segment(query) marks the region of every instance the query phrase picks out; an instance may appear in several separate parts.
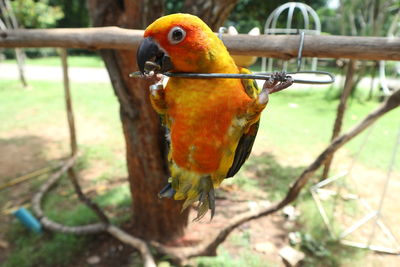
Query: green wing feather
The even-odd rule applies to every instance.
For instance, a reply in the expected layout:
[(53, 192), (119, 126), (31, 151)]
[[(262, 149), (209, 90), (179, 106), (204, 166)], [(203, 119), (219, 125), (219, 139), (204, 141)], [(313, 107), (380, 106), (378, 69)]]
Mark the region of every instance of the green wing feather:
[[(237, 147), (235, 151), (234, 161), (227, 174), (226, 178), (232, 177), (238, 172), (251, 153), (252, 148), (258, 131), (259, 125), (260, 120), (259, 119), (250, 126), (248, 131), (242, 135), (240, 139)], [(246, 92), (251, 98), (255, 99), (259, 93), (259, 89), (255, 80), (244, 80), (243, 78), (242, 83)], [(240, 73), (245, 73), (247, 74), (251, 72), (246, 69), (242, 68)]]

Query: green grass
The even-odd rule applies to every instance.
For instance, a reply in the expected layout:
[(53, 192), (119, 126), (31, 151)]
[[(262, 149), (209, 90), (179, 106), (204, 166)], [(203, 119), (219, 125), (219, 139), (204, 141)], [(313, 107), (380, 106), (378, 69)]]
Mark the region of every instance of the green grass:
[[(256, 145), (278, 150), (280, 155), (298, 154), (311, 159), (315, 158), (329, 142), (338, 100), (330, 100), (335, 93), (316, 88), (307, 90), (288, 90), (271, 96), (270, 102), (263, 116)], [(126, 175), (125, 157), (115, 155), (116, 148), (123, 147), (122, 134), (118, 111), (118, 105), (110, 84), (97, 84), (71, 83), (74, 109), (79, 126), (92, 123), (103, 127), (90, 129), (99, 133), (100, 137), (81, 141), (80, 136), (85, 135), (78, 126), (78, 140), (82, 155), (79, 159), (78, 170), (83, 171), (96, 166), (94, 162), (100, 162), (107, 166), (91, 183), (95, 184)], [(66, 125), (62, 82), (31, 81), (32, 90), (23, 90), (17, 80), (0, 80), (0, 99), (5, 100), (0, 103), (0, 132), (4, 133), (18, 129), (46, 128), (52, 125)], [(36, 235), (29, 232), (17, 223), (14, 223), (7, 237), (14, 248), (4, 266), (30, 266), (34, 265), (49, 266), (68, 264), (68, 260), (83, 250), (90, 238), (59, 234)], [(300, 220), (303, 241), (298, 247), (308, 254), (306, 266), (336, 266), (358, 259), (364, 254), (360, 251), (345, 248), (329, 237), (313, 202), (305, 190), (296, 204), (302, 212)], [(271, 200), (278, 200), (282, 198), (289, 186), (305, 167), (303, 163), (289, 165), (269, 153), (264, 153), (259, 156), (250, 158), (243, 171), (235, 178), (228, 181), (239, 185), (242, 189), (251, 191), (257, 188), (268, 193)], [(377, 122), (365, 147), (359, 158), (360, 163), (373, 168), (386, 169), (397, 131), (400, 115), (400, 108), (388, 114)], [(64, 177), (59, 187), (46, 198), (44, 208), (49, 217), (69, 225), (74, 225), (96, 221), (95, 215), (75, 198), (70, 184)], [(229, 242), (243, 249), (239, 255), (232, 255), (222, 246), (217, 257), (202, 257), (197, 260), (198, 266), (265, 266), (265, 262), (255, 255), (250, 248), (248, 236), (244, 233), (239, 236), (230, 236)], [(108, 190), (94, 199), (105, 209), (116, 211), (116, 216), (112, 218), (117, 224), (128, 219), (129, 213), (125, 211), (130, 205), (129, 187), (125, 184)], [(344, 132), (359, 121), (368, 113), (379, 105), (377, 102), (361, 102), (356, 99), (349, 102), (349, 108), (344, 120)], [(353, 155), (358, 151), (362, 138), (359, 137), (344, 147)], [(253, 172), (258, 179), (249, 179), (244, 175), (245, 171)], [(101, 132), (107, 133), (107, 139), (101, 138)], [(400, 170), (400, 161), (396, 161), (396, 170)], [(80, 61), (78, 65), (82, 66), (86, 64)], [(2, 194), (0, 200), (8, 197)], [(51, 60), (41, 62), (50, 64)], [(13, 138), (10, 142), (19, 140)]]
[(43, 234), (39, 235), (30, 232), (19, 224), (12, 225), (13, 226), (8, 234), (9, 240), (13, 240), (14, 251), (10, 254), (5, 262), (0, 265), (4, 267), (25, 266), (67, 266), (76, 254), (83, 250), (85, 245), (90, 239), (86, 236), (81, 236), (61, 234), (57, 233), (53, 234)]
[[(302, 155), (311, 159), (308, 163), (286, 165), (284, 158), (277, 160), (272, 154), (268, 153), (250, 157), (243, 169), (236, 177), (228, 182), (237, 184), (244, 190), (262, 190), (268, 193), (269, 199), (273, 201), (281, 200), (294, 180), (315, 157), (326, 147), (329, 142), (338, 100), (331, 100), (326, 90), (311, 89), (298, 91), (288, 91), (272, 95), (269, 105), (263, 115), (261, 125), (255, 146), (264, 146), (268, 148), (278, 149), (280, 155)], [(337, 266), (357, 262), (356, 266), (361, 266), (365, 252), (361, 250), (342, 246), (339, 241), (330, 236), (312, 199), (307, 186), (303, 191), (298, 199), (293, 203), (301, 212), (297, 228), (302, 234), (302, 242), (296, 247), (307, 254), (304, 266)], [(389, 157), (393, 148), (395, 137), (399, 128), (400, 109), (397, 109), (381, 118), (374, 126), (370, 137), (358, 159), (359, 163), (371, 168), (376, 168), (385, 171), (389, 162)], [(378, 106), (378, 102), (368, 102), (364, 103), (355, 99), (350, 101), (348, 111), (345, 117), (343, 131), (347, 131)], [(365, 132), (343, 148), (350, 152), (350, 156), (354, 156), (359, 149)], [(357, 204), (353, 203), (353, 206), (345, 207), (350, 214), (357, 212)], [(257, 179), (247, 179), (246, 172), (252, 172)], [(396, 170), (400, 170), (400, 161), (396, 161)], [(297, 108), (290, 108), (294, 104), (298, 104)]]
[[(104, 67), (104, 63), (102, 59), (98, 56), (68, 56), (68, 63), (70, 67), (89, 67), (100, 68)], [(61, 61), (60, 57), (44, 57), (42, 58), (27, 58), (26, 60), (26, 64), (28, 65), (47, 66), (61, 66)], [(15, 59), (9, 59), (2, 62), (9, 63), (16, 63)]]
[[(317, 88), (297, 91), (293, 90), (272, 95), (269, 105), (263, 115), (259, 135), (260, 143), (269, 144), (276, 146), (284, 153), (304, 153), (316, 156), (329, 142), (336, 112), (338, 100), (331, 100), (327, 99), (327, 90)], [(387, 114), (379, 120), (373, 127), (373, 131), (360, 156), (360, 162), (367, 166), (378, 168), (385, 170), (389, 164), (390, 155), (394, 145), (396, 135), (399, 129), (400, 117), (400, 109), (396, 109)], [(378, 107), (379, 103), (375, 101), (367, 102), (361, 102), (355, 99), (349, 101), (348, 109), (345, 115), (342, 133), (347, 131), (352, 127), (359, 122), (370, 112)], [(363, 140), (364, 133), (357, 137), (343, 148), (350, 150), (352, 155), (356, 154)], [(396, 161), (396, 170), (400, 170), (400, 161)], [(291, 108), (288, 104), (297, 104), (298, 108)]]
[(274, 264), (268, 264), (257, 255), (253, 254), (251, 250), (247, 249), (240, 249), (240, 253), (234, 255), (230, 254), (227, 250), (223, 248), (219, 248), (217, 257), (199, 257), (196, 261), (198, 267), (243, 267), (241, 266), (255, 267), (274, 266)]
[[(81, 154), (78, 161), (77, 168), (78, 172), (97, 167), (96, 162), (101, 162), (108, 166), (91, 181), (92, 185), (109, 180), (126, 176), (125, 158), (115, 153), (116, 149), (123, 150), (123, 139), (119, 116), (117, 100), (109, 84), (96, 84), (72, 83), (72, 96), (77, 124), (78, 140)], [(0, 80), (0, 98), (5, 100), (0, 104), (0, 132), (4, 133), (18, 129), (22, 131), (27, 131), (28, 138), (31, 134), (29, 129), (45, 128), (51, 126), (64, 127), (67, 132), (65, 107), (64, 106), (62, 82), (31, 81), (32, 90), (23, 90), (18, 81), (6, 80)], [(0, 265), (5, 266), (66, 266), (78, 255), (85, 251), (84, 247), (92, 238), (86, 237), (55, 233), (34, 234), (23, 228), (19, 222), (15, 221), (8, 230), (8, 239), (13, 249), (6, 262)], [(94, 213), (77, 199), (71, 185), (64, 175), (57, 187), (46, 196), (43, 207), (47, 217), (70, 226), (96, 222), (99, 221)], [(131, 205), (130, 191), (127, 182), (109, 189), (93, 199), (104, 209), (111, 211), (113, 222), (118, 224), (128, 220), (131, 214), (125, 210)], [(94, 140), (86, 140), (84, 144), (80, 142), (83, 133), (79, 126), (84, 126), (86, 122), (102, 127), (88, 130), (99, 131), (98, 135), (94, 134)], [(32, 192), (42, 183), (43, 179), (33, 181)], [(30, 140), (10, 138), (9, 142), (29, 142)], [(6, 199), (11, 190), (1, 192), (1, 199)], [(60, 146), (67, 148), (67, 139), (60, 142)], [(107, 133), (107, 138), (101, 138), (101, 132)], [(44, 138), (42, 142), (47, 142)]]
[[(358, 249), (341, 245), (339, 240), (335, 237), (331, 237), (326, 226), (322, 222), (321, 217), (317, 209), (314, 201), (308, 195), (302, 198), (301, 203), (298, 203), (297, 207), (301, 213), (300, 219), (298, 220), (301, 242), (296, 247), (304, 252), (307, 256), (305, 259), (304, 266), (341, 266), (350, 264), (353, 266), (361, 266), (364, 258), (366, 254), (365, 250)], [(331, 216), (332, 206), (328, 206), (325, 210), (330, 218)], [(357, 203), (352, 203), (352, 208), (356, 208)], [(335, 231), (339, 227), (336, 222), (335, 227)]]

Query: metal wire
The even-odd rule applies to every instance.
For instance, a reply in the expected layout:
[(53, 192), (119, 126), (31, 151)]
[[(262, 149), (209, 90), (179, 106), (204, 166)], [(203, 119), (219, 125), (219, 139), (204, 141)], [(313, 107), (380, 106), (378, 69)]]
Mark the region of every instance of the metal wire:
[[(275, 77), (276, 73), (265, 73), (243, 74), (221, 73), (192, 73), (170, 72), (163, 73), (163, 75), (170, 77), (188, 78), (201, 79), (225, 78), (240, 79), (245, 79), (268, 80)], [(329, 80), (318, 80), (296, 79), (293, 80), (294, 83), (305, 84), (327, 84), (334, 83), (335, 79), (334, 75), (328, 72), (322, 71), (297, 71), (295, 72), (286, 72), (285, 78), (289, 78), (289, 75), (304, 74), (313, 74), (327, 76), (329, 77)], [(146, 76), (140, 72), (133, 72), (128, 76), (138, 78)]]
[(300, 40), (298, 52), (297, 61), (297, 72), (299, 72), (301, 68), (302, 60), (302, 55), (304, 44), (304, 39), (305, 35), (304, 31), (301, 31), (300, 34)]

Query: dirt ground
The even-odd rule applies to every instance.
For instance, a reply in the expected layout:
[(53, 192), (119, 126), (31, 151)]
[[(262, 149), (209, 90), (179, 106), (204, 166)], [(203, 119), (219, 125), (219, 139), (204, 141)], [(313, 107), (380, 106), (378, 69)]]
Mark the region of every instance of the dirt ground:
[[(0, 184), (7, 182), (13, 178), (28, 172), (47, 166), (49, 161), (64, 157), (68, 154), (67, 133), (64, 123), (58, 125), (30, 128), (0, 134)], [(288, 244), (288, 231), (285, 225), (285, 220), (280, 212), (274, 215), (254, 220), (245, 224), (234, 231), (231, 235), (239, 235), (245, 231), (250, 233), (251, 250), (262, 258), (279, 266), (284, 266), (278, 253), (279, 249)], [(86, 252), (70, 266), (87, 266), (88, 261), (101, 259), (95, 266), (127, 266), (132, 256), (133, 250), (106, 235), (100, 235), (94, 239)], [(353, 170), (353, 178), (352, 183), (357, 185), (359, 195), (373, 207), (377, 207), (380, 195), (376, 193), (382, 190), (385, 173), (379, 170), (369, 168), (360, 164), (356, 163)], [(212, 222), (193, 223), (189, 225), (188, 232), (194, 240), (206, 235), (216, 227), (225, 223), (229, 218), (238, 213), (249, 209), (248, 202), (239, 202), (228, 199), (220, 198), (217, 202), (217, 214)], [(2, 201), (0, 205), (1, 214), (0, 219), (0, 229), (6, 229), (13, 219), (10, 213), (12, 208), (24, 205), (28, 205), (33, 192), (34, 183), (41, 183), (43, 178), (38, 178), (18, 185), (5, 190), (8, 195), (7, 199)], [(383, 211), (383, 217), (397, 238), (400, 238), (400, 215), (396, 201), (400, 201), (400, 175), (396, 172), (391, 180)], [(95, 122), (78, 122), (80, 142), (89, 143), (107, 136), (101, 125)], [(274, 154), (279, 162), (290, 165), (294, 162), (296, 166), (309, 164), (313, 159), (310, 155), (282, 155), (278, 149), (268, 145), (268, 150), (255, 149), (254, 154), (268, 152)], [(400, 260), (399, 256), (372, 253), (368, 253), (365, 266), (398, 266)], [(105, 168), (103, 162), (98, 162), (90, 169), (82, 172), (82, 180), (90, 180), (97, 176), (98, 172)], [(336, 170), (348, 170), (349, 157), (345, 150), (338, 153), (335, 165)], [(10, 248), (5, 239), (5, 234), (3, 230), (0, 234), (0, 262), (4, 260)], [(238, 255), (241, 248), (231, 242), (225, 242), (224, 248), (234, 255)], [(361, 234), (356, 235), (355, 238), (368, 236), (371, 230), (370, 226), (360, 230)], [(236, 197), (248, 200), (252, 197), (245, 192), (235, 191)], [(119, 156), (123, 157), (124, 149), (122, 147), (116, 150)], [(354, 223), (354, 219), (343, 222), (349, 226)], [(378, 242), (382, 234), (377, 232)], [(129, 229), (130, 225), (124, 225), (125, 229)], [(92, 136), (88, 133), (95, 133), (97, 136)], [(222, 190), (229, 190), (229, 188), (222, 188)]]

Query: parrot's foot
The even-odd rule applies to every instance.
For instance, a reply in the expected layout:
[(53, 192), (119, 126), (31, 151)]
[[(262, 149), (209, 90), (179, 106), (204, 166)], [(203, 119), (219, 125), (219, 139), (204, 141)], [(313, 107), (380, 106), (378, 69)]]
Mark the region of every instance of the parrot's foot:
[[(198, 176), (197, 179), (179, 182), (178, 180), (174, 180), (174, 178), (170, 178), (168, 184), (159, 192), (158, 196), (161, 198), (170, 198), (174, 197), (175, 200), (185, 200), (182, 206), (182, 212), (184, 210), (198, 201), (197, 211), (197, 215), (194, 221), (198, 221), (204, 217), (208, 210), (211, 210), (211, 220), (215, 213), (215, 192), (213, 187), (213, 183), (210, 176)], [(178, 183), (178, 186), (173, 183)]]
[(210, 191), (207, 193), (203, 192), (200, 194), (199, 201), (197, 208), (198, 212), (197, 211), (197, 216), (194, 220), (194, 221), (198, 221), (202, 218), (203, 218), (206, 213), (208, 209), (211, 210), (211, 219), (214, 217), (215, 213), (215, 191), (213, 187), (211, 187)]
[(172, 198), (174, 195), (176, 191), (173, 189), (171, 183), (168, 183), (159, 193), (159, 195), (158, 193), (159, 198), (164, 198), (164, 197), (168, 198)]
[(294, 81), (292, 77), (291, 76), (287, 76), (285, 72), (276, 72), (271, 75), (271, 76), (264, 84), (261, 92), (259, 95), (258, 100), (259, 104), (264, 105), (268, 103), (269, 99), (269, 94), (271, 94), (282, 90), (287, 88), (292, 85)]

